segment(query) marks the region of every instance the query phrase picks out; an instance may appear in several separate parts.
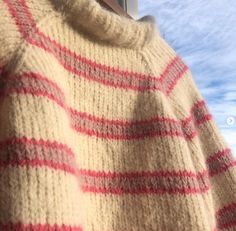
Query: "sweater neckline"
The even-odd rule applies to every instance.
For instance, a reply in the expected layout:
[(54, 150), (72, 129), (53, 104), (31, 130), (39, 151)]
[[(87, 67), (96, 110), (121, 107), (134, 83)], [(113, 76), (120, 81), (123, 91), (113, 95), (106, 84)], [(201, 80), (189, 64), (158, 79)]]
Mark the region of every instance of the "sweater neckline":
[(137, 20), (118, 15), (115, 13), (104, 8), (95, 0), (53, 0), (56, 5), (58, 6), (62, 13), (76, 29), (82, 29), (98, 40), (107, 42), (112, 45), (134, 49), (140, 49), (148, 45), (153, 39), (157, 31), (155, 17), (152, 15), (146, 15), (138, 19)]

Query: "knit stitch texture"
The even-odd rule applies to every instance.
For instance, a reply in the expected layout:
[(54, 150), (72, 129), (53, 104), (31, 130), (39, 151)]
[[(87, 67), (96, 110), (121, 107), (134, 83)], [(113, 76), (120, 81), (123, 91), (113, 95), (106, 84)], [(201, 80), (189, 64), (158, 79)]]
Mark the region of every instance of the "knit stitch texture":
[(94, 0), (0, 0), (0, 231), (197, 231), (236, 230), (236, 161), (230, 148), (219, 129), (185, 62), (161, 36), (153, 16), (147, 15), (137, 21), (117, 15), (103, 8)]

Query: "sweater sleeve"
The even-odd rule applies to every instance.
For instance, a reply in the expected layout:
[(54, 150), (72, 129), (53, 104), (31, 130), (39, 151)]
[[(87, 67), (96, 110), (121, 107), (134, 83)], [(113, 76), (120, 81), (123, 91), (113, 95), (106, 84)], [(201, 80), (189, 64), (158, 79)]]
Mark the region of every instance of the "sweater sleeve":
[(55, 94), (55, 99), (64, 100), (64, 96), (63, 91), (52, 82), (44, 77), (30, 72), (23, 67), (19, 74), (15, 68), (15, 61), (19, 61), (23, 50), (19, 50), (23, 40), (17, 25), (17, 18), (14, 18), (14, 11), (12, 1), (5, 1), (0, 1), (0, 231), (50, 230), (81, 230), (81, 205), (78, 182), (76, 175), (77, 169), (73, 137), (70, 128), (69, 121), (65, 112), (52, 100), (46, 99)]
[(214, 116), (211, 111), (195, 81), (192, 74), (185, 62), (179, 57), (181, 65), (187, 67), (185, 74), (178, 80), (170, 96), (174, 108), (179, 117), (188, 119), (183, 121), (183, 123), (189, 130), (189, 136), (195, 142), (190, 142), (190, 147), (192, 144), (192, 150), (198, 150), (195, 152), (193, 151), (195, 160), (199, 160), (199, 162), (196, 161), (196, 168), (202, 167), (206, 169), (209, 175), (210, 188), (212, 196), (217, 226), (218, 229), (231, 230), (230, 228), (236, 224), (236, 163), (235, 156), (228, 142), (226, 141), (217, 124)]

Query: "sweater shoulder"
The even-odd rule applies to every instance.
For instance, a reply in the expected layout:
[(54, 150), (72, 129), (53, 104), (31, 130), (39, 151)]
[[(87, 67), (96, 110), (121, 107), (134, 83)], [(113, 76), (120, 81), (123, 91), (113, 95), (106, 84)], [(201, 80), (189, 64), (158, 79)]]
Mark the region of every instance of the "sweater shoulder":
[(40, 1), (34, 0), (24, 0), (20, 1), (16, 0), (4, 0), (0, 2), (0, 32), (0, 66), (5, 66), (14, 58), (19, 56), (15, 54), (24, 50), (18, 48), (23, 47), (28, 44), (27, 40), (31, 39), (34, 31), (37, 30), (37, 25), (46, 20), (50, 16), (53, 11), (51, 5), (50, 0), (44, 0)]

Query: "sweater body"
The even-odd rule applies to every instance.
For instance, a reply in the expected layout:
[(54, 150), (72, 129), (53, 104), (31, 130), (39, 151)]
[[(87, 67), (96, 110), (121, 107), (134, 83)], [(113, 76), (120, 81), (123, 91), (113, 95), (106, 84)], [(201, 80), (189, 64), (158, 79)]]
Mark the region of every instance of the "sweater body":
[(74, 0), (57, 1), (53, 0), (1, 0), (0, 5), (0, 136), (0, 230), (7, 231), (164, 231), (197, 231), (236, 230), (236, 175), (235, 160), (228, 144), (223, 137), (185, 62), (159, 34), (149, 15), (138, 22), (123, 18), (105, 10), (96, 1)]

